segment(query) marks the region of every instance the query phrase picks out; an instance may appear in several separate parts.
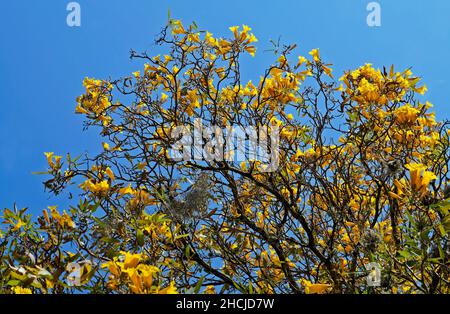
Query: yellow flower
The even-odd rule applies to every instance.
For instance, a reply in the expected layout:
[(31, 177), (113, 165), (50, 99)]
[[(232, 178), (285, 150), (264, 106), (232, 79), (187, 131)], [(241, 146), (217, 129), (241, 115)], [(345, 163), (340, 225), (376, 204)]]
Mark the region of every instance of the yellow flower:
[(243, 25), (243, 31), (241, 32), (246, 33), (252, 30), (249, 26), (245, 25)]
[(318, 62), (320, 60), (319, 51), (318, 49), (312, 49), (309, 53), (313, 58), (315, 62)]
[(422, 95), (425, 94), (426, 90), (427, 92), (428, 90), (426, 86), (427, 85), (424, 85), (418, 88), (416, 88), (413, 90)]
[(61, 223), (63, 226), (66, 225), (70, 228), (75, 228), (76, 226), (71, 217), (64, 211), (61, 217), (62, 218)]
[(43, 213), (43, 215), (46, 222), (49, 223), (50, 223), (50, 219), (46, 210), (44, 208)]
[(18, 286), (16, 286), (12, 288), (13, 293), (16, 294), (32, 294), (32, 293), (31, 289), (27, 288), (25, 288)]
[(18, 219), (17, 223), (15, 225), (12, 230), (12, 231), (16, 231), (20, 229), (22, 226), (26, 225), (25, 222), (20, 219)]
[(145, 162), (140, 162), (137, 164), (137, 168), (140, 170), (143, 170), (147, 165), (147, 163)]
[(118, 278), (120, 276), (121, 272), (120, 268), (119, 267), (116, 263), (115, 261), (109, 261), (109, 262), (102, 264), (102, 268), (103, 268), (107, 267), (111, 273), (113, 275)]
[(131, 188), (131, 184), (130, 183), (127, 187), (123, 188), (120, 189), (118, 193), (121, 195), (130, 194), (134, 194), (135, 192), (135, 190)]
[(232, 31), (235, 37), (237, 38), (238, 36), (238, 32), (239, 26), (231, 26), (233, 27), (229, 27), (230, 31)]
[(247, 43), (251, 43), (259, 41), (258, 40), (253, 33), (251, 33), (249, 39), (248, 38)]
[(305, 63), (306, 61), (307, 63), (307, 59), (303, 56), (299, 56), (298, 59), (297, 67), (298, 67)]
[(160, 290), (159, 293), (160, 294), (177, 294), (178, 292), (177, 293), (177, 288), (175, 287), (175, 283), (172, 281), (169, 286), (165, 288)]
[(91, 179), (89, 179), (80, 185), (81, 189), (82, 187), (85, 191), (89, 191), (95, 194), (103, 194), (107, 192), (109, 190), (110, 186), (107, 180), (101, 180), (103, 181), (97, 183), (93, 183)]
[(79, 104), (78, 104), (75, 110), (75, 113), (84, 114), (88, 114), (89, 112), (85, 109)]
[[(64, 227), (66, 226), (70, 228), (75, 228), (76, 226), (71, 217), (64, 211), (62, 215), (57, 211), (57, 206), (51, 206), (47, 207), (49, 208), (51, 215), (52, 218), (57, 221), (60, 226)], [(48, 215), (44, 209), (44, 218), (46, 215), (46, 219), (49, 223)]]
[(161, 102), (165, 102), (168, 98), (168, 95), (164, 93), (162, 93), (161, 96)]
[(172, 34), (174, 35), (181, 34), (185, 34), (186, 32), (181, 21), (179, 20), (171, 20), (172, 30)]
[(188, 40), (194, 42), (199, 43), (200, 41), (199, 34), (197, 33), (195, 34), (189, 34), (188, 36)]
[(255, 56), (256, 48), (253, 46), (246, 46), (244, 49), (253, 57)]
[(411, 124), (415, 122), (420, 112), (419, 110), (413, 107), (409, 104), (403, 105), (405, 106), (400, 107), (394, 111), (394, 116), (395, 114), (396, 120), (400, 123), (406, 123)]
[(105, 172), (111, 180), (115, 180), (115, 176), (113, 172), (110, 167), (107, 167), (105, 171)]
[(325, 73), (331, 78), (333, 78), (332, 74), (332, 70), (331, 68), (324, 65), (322, 66)]
[[(281, 55), (277, 60), (279, 63), (283, 65), (283, 64), (287, 63), (287, 60), (285, 55)], [(274, 69), (277, 71), (280, 69)], [(276, 74), (278, 74), (277, 72)]]
[(45, 152), (44, 155), (46, 156), (48, 164), (49, 164), (52, 168), (54, 164), (52, 158), (54, 154), (53, 152)]
[(215, 287), (213, 285), (209, 285), (205, 288), (204, 293), (205, 294), (216, 294)]
[(216, 46), (217, 44), (217, 40), (213, 37), (212, 33), (208, 32), (206, 32), (205, 37), (205, 42), (212, 46)]
[(153, 275), (159, 272), (160, 271), (158, 267), (147, 265), (139, 265), (143, 267), (141, 267), (139, 268), (141, 275), (142, 280), (144, 285), (145, 286), (150, 289), (153, 285)]
[(141, 279), (138, 273), (135, 269), (128, 271), (128, 274), (132, 284), (129, 286), (133, 293), (134, 293), (138, 294), (143, 292), (143, 287)]
[(303, 279), (302, 278), (301, 283), (304, 288), (306, 294), (321, 294), (326, 292), (331, 286), (332, 285), (319, 283), (315, 284), (311, 283), (309, 280)]
[(130, 268), (135, 268), (139, 263), (141, 259), (141, 254), (133, 254), (126, 252), (122, 252), (125, 256), (124, 263), (124, 267), (125, 269)]
[(431, 181), (437, 179), (437, 176), (433, 172), (425, 170), (428, 168), (424, 165), (419, 163), (411, 163), (404, 166), (410, 171), (410, 180), (411, 188), (415, 191), (419, 192), (421, 197), (427, 192), (427, 188)]

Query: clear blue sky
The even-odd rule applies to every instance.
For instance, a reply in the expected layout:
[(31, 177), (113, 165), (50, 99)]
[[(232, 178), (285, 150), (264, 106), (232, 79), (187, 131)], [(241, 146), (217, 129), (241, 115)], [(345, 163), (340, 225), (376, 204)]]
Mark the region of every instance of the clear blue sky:
[(366, 23), (366, 6), (369, 0), (349, 0), (229, 1), (78, 0), (81, 6), (81, 27), (70, 28), (66, 24), (66, 0), (27, 1), (26, 0), (2, 1), (0, 8), (0, 195), (0, 208), (12, 206), (15, 200), (19, 207), (29, 207), (38, 212), (48, 205), (67, 204), (65, 200), (51, 197), (43, 191), (42, 177), (30, 173), (45, 170), (46, 164), (43, 151), (52, 151), (61, 155), (71, 151), (74, 155), (87, 151), (95, 153), (101, 148), (95, 132), (82, 132), (82, 116), (74, 115), (75, 97), (83, 92), (81, 82), (86, 75), (99, 78), (120, 77), (138, 69), (140, 65), (129, 60), (129, 49), (153, 51), (153, 38), (167, 21), (168, 7), (174, 17), (190, 23), (194, 19), (201, 28), (210, 30), (217, 36), (228, 34), (228, 26), (246, 23), (251, 26), (259, 39), (257, 57), (247, 60), (244, 69), (249, 77), (259, 77), (262, 67), (271, 63), (272, 55), (262, 50), (270, 48), (269, 40), (282, 36), (282, 42), (299, 44), (298, 54), (303, 54), (318, 46), (324, 59), (334, 64), (335, 73), (369, 62), (378, 67), (394, 64), (401, 68), (413, 66), (413, 73), (423, 77), (429, 89), (427, 99), (434, 104), (439, 118), (448, 118), (450, 82), (448, 78), (450, 71), (450, 18), (450, 1), (446, 0), (380, 0), (382, 12), (381, 28), (369, 28)]

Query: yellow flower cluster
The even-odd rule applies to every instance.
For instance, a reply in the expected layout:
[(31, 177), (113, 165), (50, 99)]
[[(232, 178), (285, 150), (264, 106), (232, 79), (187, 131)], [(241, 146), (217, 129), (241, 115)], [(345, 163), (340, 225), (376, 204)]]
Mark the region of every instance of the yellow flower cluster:
[(272, 108), (278, 103), (285, 104), (298, 101), (300, 99), (294, 94), (298, 91), (300, 84), (299, 75), (289, 72), (287, 72), (278, 68), (273, 68), (270, 73), (272, 75), (266, 79), (264, 87), (261, 94), (262, 98), (265, 99), (270, 100), (269, 102)]
[(438, 179), (433, 172), (426, 170), (428, 167), (422, 164), (414, 163), (410, 163), (405, 166), (410, 172), (410, 182), (412, 190), (418, 192), (421, 197), (428, 191), (428, 186), (432, 180)]
[(400, 101), (409, 90), (412, 90), (421, 94), (425, 93), (426, 89), (425, 85), (421, 87), (415, 87), (420, 79), (412, 76), (412, 73), (409, 69), (401, 73), (395, 73), (392, 67), (389, 74), (380, 72), (381, 70), (373, 68), (371, 64), (365, 64), (365, 65), (351, 72), (347, 72), (341, 79), (344, 83), (346, 87), (345, 92), (349, 95), (351, 100), (353, 100), (362, 105), (376, 103), (381, 105), (385, 105), (390, 101)]
[(152, 197), (150, 195), (145, 189), (137, 189), (131, 188), (131, 184), (126, 187), (119, 189), (118, 194), (121, 196), (127, 195), (131, 195), (133, 197), (129, 200), (129, 204), (133, 207), (137, 206), (138, 205), (142, 205), (146, 206), (156, 204), (156, 200)]
[(13, 293), (16, 294), (32, 294), (32, 293), (31, 289), (27, 288), (25, 288), (18, 286), (16, 286), (12, 288)]
[(314, 284), (310, 281), (304, 278), (300, 280), (300, 282), (302, 285), (306, 294), (322, 294), (327, 292), (331, 287), (332, 286), (328, 284), (318, 283)]
[(185, 45), (184, 49), (189, 52), (199, 49), (201, 44), (204, 44), (215, 49), (216, 54), (208, 54), (206, 57), (214, 61), (217, 55), (221, 55), (225, 59), (227, 58), (227, 54), (232, 51), (232, 45), (235, 44), (239, 45), (240, 49), (247, 52), (252, 56), (254, 56), (257, 48), (251, 44), (257, 42), (257, 38), (251, 31), (250, 27), (246, 25), (242, 25), (242, 30), (240, 30), (240, 26), (233, 26), (228, 29), (233, 32), (234, 38), (234, 42), (232, 42), (222, 38), (214, 38), (210, 32), (206, 32), (204, 39), (201, 41), (199, 33), (194, 25), (190, 25), (187, 31), (180, 20), (171, 20), (172, 35), (176, 36), (181, 35), (185, 37), (179, 40), (181, 43), (193, 43), (197, 45), (190, 45), (192, 46)]
[(123, 254), (119, 257), (115, 257), (112, 261), (102, 264), (102, 268), (107, 268), (111, 274), (109, 280), (109, 287), (116, 291), (121, 285), (125, 285), (129, 288), (131, 292), (138, 294), (146, 294), (150, 293), (165, 294), (176, 294), (177, 290), (173, 282), (165, 288), (161, 288), (159, 283), (157, 277), (161, 270), (157, 267), (145, 264), (145, 256), (142, 254), (134, 254), (127, 252), (120, 252)]
[(396, 179), (394, 181), (394, 186), (389, 194), (392, 198), (401, 200), (411, 192), (417, 193), (420, 198), (424, 197), (428, 192), (428, 188), (430, 183), (438, 177), (432, 172), (427, 170), (428, 167), (420, 163), (409, 163), (404, 166), (409, 170), (409, 186), (404, 178), (400, 180)]
[(93, 78), (84, 78), (83, 84), (87, 92), (77, 98), (77, 106), (75, 112), (83, 114), (93, 114), (97, 120), (101, 121), (106, 127), (111, 121), (111, 117), (105, 114), (105, 110), (111, 106), (111, 103), (109, 99), (109, 94), (112, 89), (112, 84), (106, 81), (91, 79)]
[(94, 165), (91, 169), (92, 172), (97, 174), (97, 177), (94, 179), (89, 175), (90, 178), (83, 182), (80, 186), (84, 191), (93, 193), (97, 196), (105, 196), (111, 188), (111, 182), (115, 180), (115, 175), (111, 168), (106, 166), (98, 166)]
[(49, 206), (48, 208), (50, 211), (50, 216), (48, 214), (47, 210), (43, 209), (43, 216), (47, 224), (51, 223), (50, 217), (55, 220), (61, 227), (75, 228), (76, 226), (74, 222), (67, 212), (65, 210), (61, 215), (57, 210), (57, 206)]
[(243, 25), (243, 30), (239, 32), (239, 26), (233, 26), (229, 28), (233, 33), (236, 41), (252, 56), (254, 56), (256, 51), (256, 47), (250, 44), (254, 43), (252, 42), (257, 42), (257, 39), (253, 33), (250, 33), (251, 29), (251, 28), (246, 25)]
[(409, 103), (405, 105), (400, 107), (394, 111), (394, 114), (397, 122), (401, 124), (413, 124), (417, 119), (420, 112), (417, 108), (412, 107)]
[(44, 153), (47, 159), (48, 164), (52, 170), (59, 170), (61, 167), (61, 162), (62, 156), (57, 156), (52, 152), (46, 152)]
[(96, 182), (92, 179), (88, 179), (83, 183), (79, 186), (85, 191), (89, 191), (97, 195), (103, 195), (109, 191), (110, 187), (110, 186), (107, 180), (102, 180), (98, 182)]

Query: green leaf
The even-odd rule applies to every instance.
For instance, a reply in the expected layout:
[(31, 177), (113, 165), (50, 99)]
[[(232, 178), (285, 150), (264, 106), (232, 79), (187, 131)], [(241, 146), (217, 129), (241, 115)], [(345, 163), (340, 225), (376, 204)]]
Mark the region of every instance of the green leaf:
[(20, 284), (22, 282), (18, 280), (9, 280), (7, 283), (8, 286), (16, 286)]
[(445, 253), (443, 249), (439, 244), (438, 246), (439, 254), (441, 259), (444, 260), (445, 258)]
[(136, 236), (138, 245), (142, 247), (143, 246), (145, 242), (144, 239), (144, 235), (142, 230), (138, 229), (137, 232)]
[(444, 237), (447, 233), (447, 232), (442, 224), (439, 224), (438, 227), (438, 229), (442, 237)]
[(37, 281), (33, 281), (31, 284), (31, 286), (38, 289), (42, 289), (43, 287), (41, 283)]
[(441, 262), (441, 258), (439, 257), (437, 258), (430, 258), (429, 257), (428, 262), (433, 263), (439, 263)]
[(195, 288), (194, 289), (194, 294), (198, 294), (202, 286), (202, 284), (204, 280), (204, 276), (202, 276), (197, 283)]
[(250, 281), (249, 286), (249, 291), (248, 289), (249, 294), (253, 294), (254, 293), (254, 289), (252, 284)]
[(109, 237), (103, 237), (99, 239), (101, 240), (99, 241), (106, 243), (113, 243), (114, 241), (115, 240)]
[(403, 251), (398, 251), (398, 254), (406, 259), (407, 259), (411, 256), (410, 252), (409, 252), (405, 250), (401, 250)]
[(50, 173), (48, 171), (44, 172), (43, 171), (41, 172), (32, 172), (33, 175), (46, 175)]
[(190, 258), (191, 254), (191, 249), (189, 245), (187, 245), (185, 249), (185, 256), (188, 258)]
[(26, 275), (19, 274), (13, 271), (13, 272), (10, 273), (10, 275), (11, 277), (20, 281), (24, 281), (27, 278)]
[(175, 237), (175, 241), (176, 240), (183, 238), (189, 237), (189, 234), (182, 234), (184, 235), (179, 235)]

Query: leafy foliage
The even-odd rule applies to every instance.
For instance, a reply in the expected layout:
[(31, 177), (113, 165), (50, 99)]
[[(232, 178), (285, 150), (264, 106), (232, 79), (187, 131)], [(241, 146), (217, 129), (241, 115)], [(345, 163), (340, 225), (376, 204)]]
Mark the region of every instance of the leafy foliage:
[[(292, 58), (295, 46), (275, 47), (276, 60), (254, 83), (241, 81), (242, 56), (255, 54), (257, 40), (248, 25), (231, 27), (231, 38), (219, 38), (193, 24), (186, 28), (179, 20), (171, 20), (156, 42), (166, 49), (167, 55), (154, 57), (132, 51), (131, 57), (144, 62), (143, 69), (119, 80), (84, 79), (85, 93), (77, 98), (76, 112), (85, 116), (85, 127), (97, 127), (103, 139), (102, 151), (98, 156), (62, 157), (46, 152), (49, 166), (45, 186), (52, 194), (71, 193), (78, 188), (79, 201), (64, 212), (50, 206), (34, 221), (25, 209), (4, 210), (0, 244), (0, 290), (6, 293), (68, 293), (76, 291), (96, 293), (172, 293), (177, 292), (222, 293), (449, 293), (449, 268), (450, 188), (448, 184), (449, 134), (447, 122), (436, 121), (429, 102), (419, 101), (426, 88), (410, 70), (378, 69), (369, 64), (345, 73), (338, 81), (333, 77), (331, 65), (322, 60), (318, 49), (313, 49), (308, 57)], [(175, 161), (167, 153), (175, 139), (171, 131), (177, 126), (194, 126), (196, 119), (225, 128), (233, 125), (242, 127), (267, 125), (281, 127), (279, 170), (265, 173), (259, 161)], [(373, 262), (381, 266), (382, 278), (381, 287), (368, 287), (366, 265)]]

